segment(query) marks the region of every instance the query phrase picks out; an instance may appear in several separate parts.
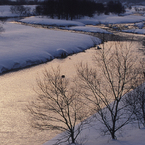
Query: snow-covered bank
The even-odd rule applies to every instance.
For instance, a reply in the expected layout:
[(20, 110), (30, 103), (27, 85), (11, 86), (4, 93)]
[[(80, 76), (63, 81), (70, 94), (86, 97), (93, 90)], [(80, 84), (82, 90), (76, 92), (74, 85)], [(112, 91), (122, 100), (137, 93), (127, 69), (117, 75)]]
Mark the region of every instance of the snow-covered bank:
[[(84, 145), (144, 145), (145, 141), (144, 135), (145, 133), (145, 128), (140, 128), (142, 129), (137, 128), (137, 124), (129, 125), (125, 126), (122, 130), (122, 132), (119, 132), (119, 138), (118, 136), (117, 140), (112, 140), (109, 135), (103, 136), (105, 135), (101, 135), (101, 133), (98, 129), (98, 126), (100, 126), (100, 124), (98, 121), (95, 126), (91, 126), (87, 129), (83, 131), (81, 135), (80, 140), (82, 140), (83, 144)], [(59, 139), (59, 135), (58, 135), (51, 140), (43, 144), (44, 145), (53, 145), (56, 141), (58, 137)], [(63, 143), (60, 145), (67, 145), (69, 144)]]
[(80, 22), (75, 21), (65, 20), (51, 19), (47, 17), (29, 17), (27, 18), (22, 19), (17, 21), (20, 22), (28, 24), (42, 25), (43, 27), (43, 25), (48, 26), (53, 26), (60, 27), (62, 29), (66, 30), (70, 30), (81, 31), (86, 32), (101, 33), (111, 34), (111, 33), (103, 29), (95, 27), (88, 26), (84, 26), (86, 25)]
[(141, 34), (145, 34), (145, 29), (130, 29), (128, 30), (122, 30), (123, 32), (130, 33)]
[(103, 29), (95, 27), (85, 26), (76, 26), (74, 27), (66, 27), (63, 29), (70, 30), (80, 31), (87, 32), (100, 33), (113, 34)]
[(87, 35), (82, 34), (78, 34), (67, 32), (58, 31), (42, 29), (35, 28), (28, 26), (20, 25), (11, 23), (7, 23), (3, 25), (5, 30), (6, 31), (1, 34), (0, 45), (1, 49), (0, 50), (0, 73), (2, 73), (13, 70), (18, 69), (24, 68), (30, 66), (35, 65), (49, 61), (55, 58), (59, 58), (64, 57), (68, 55), (76, 53), (81, 52), (97, 44), (101, 43), (101, 40), (95, 37), (94, 37)]
[(145, 20), (145, 17), (144, 16), (132, 15), (120, 16), (111, 14), (109, 15), (102, 15), (104, 14), (97, 16), (93, 18), (86, 18), (75, 20), (82, 23), (83, 23), (87, 25), (91, 25), (106, 24), (113, 24), (128, 23), (133, 23), (140, 22)]
[(23, 19), (19, 20), (19, 22), (22, 22), (30, 24), (46, 25), (51, 26), (59, 26), (57, 27), (64, 26), (62, 27), (67, 26), (83, 26), (86, 24), (82, 24), (84, 23), (68, 20), (62, 20), (54, 19), (50, 19), (47, 17), (30, 17)]
[(79, 26), (90, 25), (107, 24), (112, 24), (129, 23), (135, 23), (143, 21), (145, 21), (145, 16), (130, 15), (120, 16), (112, 14), (108, 15), (100, 14), (102, 15), (97, 15), (91, 18), (89, 17), (85, 17), (81, 19), (74, 19), (73, 21), (65, 20), (52, 19), (45, 17), (30, 17), (23, 19), (20, 20), (20, 22), (22, 22), (32, 24), (50, 25), (57, 26)]

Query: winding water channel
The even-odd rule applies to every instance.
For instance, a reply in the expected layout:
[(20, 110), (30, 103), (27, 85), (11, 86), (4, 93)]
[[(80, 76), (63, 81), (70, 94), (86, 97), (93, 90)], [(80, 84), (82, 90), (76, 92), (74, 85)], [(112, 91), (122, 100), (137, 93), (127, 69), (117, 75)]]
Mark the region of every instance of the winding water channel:
[[(63, 75), (64, 73), (66, 77), (71, 77), (75, 75), (75, 65), (79, 62), (83, 61), (84, 62), (88, 62), (93, 65), (92, 58), (94, 54), (97, 51), (96, 48), (92, 48), (84, 52), (77, 54), (75, 54), (64, 59), (56, 59), (52, 61), (45, 64), (40, 65), (15, 72), (10, 73), (3, 75), (0, 76), (0, 114), (1, 112), (0, 119), (0, 145), (41, 145), (53, 137), (57, 134), (57, 132), (45, 131), (41, 132), (41, 131), (36, 130), (30, 126), (29, 114), (27, 111), (27, 106), (31, 100), (35, 99), (37, 95), (36, 94), (33, 89), (36, 85), (36, 79), (37, 77), (42, 75), (42, 73), (45, 68), (49, 70), (52, 67), (56, 67), (60, 65)], [(145, 37), (142, 35), (138, 35), (136, 34), (134, 35), (136, 39), (134, 42), (135, 46), (137, 44), (137, 40), (141, 40)], [(132, 36), (131, 34), (119, 33), (115, 35), (119, 35), (123, 36), (123, 34), (128, 37), (128, 36)], [(144, 47), (142, 47), (143, 51), (139, 51), (142, 53), (144, 51)], [(138, 52), (138, 48), (136, 48), (137, 50)]]
[(91, 49), (81, 53), (70, 56), (65, 59), (56, 59), (48, 63), (37, 66), (27, 69), (22, 70), (15, 72), (10, 73), (0, 76), (0, 109), (1, 113), (0, 118), (0, 144), (5, 145), (40, 145), (56, 135), (56, 133), (47, 131), (42, 132), (36, 130), (30, 126), (29, 121), (29, 114), (27, 111), (27, 107), (26, 107), (31, 100), (35, 99), (36, 95), (36, 94), (33, 89), (36, 85), (36, 79), (37, 77), (42, 75), (42, 73), (45, 68), (49, 70), (52, 67), (56, 67), (60, 65), (63, 73), (67, 77), (71, 77), (76, 74), (75, 73), (75, 64), (76, 64), (80, 61), (89, 61), (89, 63), (93, 54), (94, 54), (95, 48)]

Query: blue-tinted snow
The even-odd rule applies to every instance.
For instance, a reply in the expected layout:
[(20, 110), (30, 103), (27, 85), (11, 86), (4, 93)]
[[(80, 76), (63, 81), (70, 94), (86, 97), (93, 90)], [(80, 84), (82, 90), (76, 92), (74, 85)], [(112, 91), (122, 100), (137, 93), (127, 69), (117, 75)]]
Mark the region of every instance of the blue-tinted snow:
[(54, 19), (50, 19), (46, 17), (38, 17), (34, 16), (36, 17), (30, 17), (23, 19), (20, 20), (20, 22), (22, 22), (32, 24), (46, 25), (53, 26), (83, 26), (86, 24), (82, 24), (84, 23), (68, 20), (64, 20)]
[(123, 32), (130, 33), (143, 34), (145, 34), (145, 29), (130, 29), (128, 30), (122, 30)]
[(58, 31), (45, 29), (40, 29), (28, 26), (21, 25), (12, 23), (5, 23), (4, 26), (5, 32), (3, 32), (0, 36), (0, 49), (0, 73), (2, 73), (11, 70), (18, 69), (46, 62), (55, 58), (57, 58), (84, 51), (85, 50), (97, 44), (101, 43), (101, 40), (95, 37), (90, 36), (88, 35), (71, 33), (69, 32)]
[(76, 26), (74, 27), (68, 27), (64, 29), (71, 30), (80, 31), (87, 32), (100, 33), (113, 34), (103, 29), (97, 27), (85, 26)]

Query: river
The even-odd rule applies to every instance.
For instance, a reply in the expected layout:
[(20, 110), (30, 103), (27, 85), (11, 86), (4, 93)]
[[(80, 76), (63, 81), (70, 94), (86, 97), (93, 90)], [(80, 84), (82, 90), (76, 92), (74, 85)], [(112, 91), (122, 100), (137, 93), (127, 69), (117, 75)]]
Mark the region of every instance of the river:
[(29, 114), (27, 111), (27, 106), (31, 100), (35, 99), (37, 95), (34, 90), (34, 89), (36, 85), (36, 79), (38, 76), (42, 76), (43, 71), (46, 69), (48, 70), (54, 67), (60, 66), (63, 74), (67, 77), (71, 77), (75, 75), (75, 65), (82, 61), (91, 62), (92, 60), (92, 56), (96, 50), (93, 48), (87, 51), (77, 54), (72, 55), (74, 56), (70, 56), (65, 59), (56, 59), (50, 62), (30, 68), (10, 73), (0, 76), (0, 109), (1, 113), (0, 118), (0, 144), (3, 145), (40, 145), (56, 135), (56, 133), (48, 131), (43, 131), (43, 132), (36, 130), (30, 126), (29, 118)]

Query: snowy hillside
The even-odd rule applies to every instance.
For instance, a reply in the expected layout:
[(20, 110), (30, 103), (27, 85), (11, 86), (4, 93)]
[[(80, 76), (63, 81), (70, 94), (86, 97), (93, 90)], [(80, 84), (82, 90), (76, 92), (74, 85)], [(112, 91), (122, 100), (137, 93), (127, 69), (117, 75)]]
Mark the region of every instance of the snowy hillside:
[(7, 23), (3, 26), (5, 30), (6, 31), (1, 34), (0, 45), (1, 49), (0, 50), (0, 73), (6, 72), (12, 70), (23, 68), (34, 65), (46, 62), (51, 60), (55, 58), (59, 58), (64, 57), (68, 55), (76, 53), (81, 52), (101, 42), (99, 39), (88, 35), (78, 34), (67, 32), (63, 32), (51, 30), (42, 29), (34, 28), (33, 27), (16, 24), (11, 23)]
[(46, 25), (53, 26), (59, 26), (57, 27), (64, 26), (83, 26), (86, 24), (82, 24), (84, 23), (68, 20), (67, 21), (65, 20), (51, 19), (50, 19), (47, 17), (30, 17), (23, 19), (19, 20), (19, 22), (22, 22), (30, 24)]
[[(144, 145), (145, 143), (145, 138), (144, 136), (145, 132), (145, 128), (138, 129), (137, 127), (137, 123), (135, 126), (135, 124), (126, 126), (120, 131), (119, 136), (117, 139), (118, 140), (113, 140), (108, 136), (101, 135), (101, 133), (98, 128), (98, 126), (100, 126), (99, 122), (94, 126), (90, 126), (88, 129), (84, 130), (80, 138), (80, 140), (83, 140), (83, 145)], [(59, 136), (59, 135), (57, 136), (51, 140), (43, 144), (44, 145), (53, 145), (56, 141), (56, 140)], [(60, 145), (68, 145), (64, 143)]]

